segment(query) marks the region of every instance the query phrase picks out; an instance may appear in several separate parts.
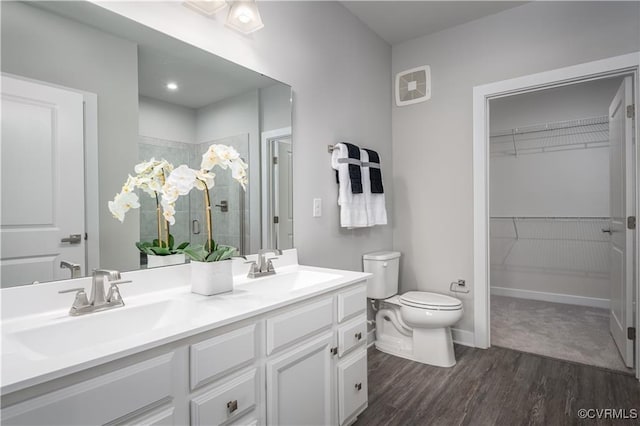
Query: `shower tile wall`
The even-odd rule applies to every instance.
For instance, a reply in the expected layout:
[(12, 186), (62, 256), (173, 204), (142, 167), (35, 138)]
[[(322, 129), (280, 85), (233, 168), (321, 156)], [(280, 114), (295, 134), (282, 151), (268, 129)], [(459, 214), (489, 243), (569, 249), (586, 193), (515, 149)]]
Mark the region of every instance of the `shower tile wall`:
[[(213, 231), (214, 240), (218, 243), (236, 247), (245, 254), (243, 249), (249, 240), (250, 227), (245, 218), (249, 218), (249, 195), (242, 190), (239, 184), (232, 179), (230, 170), (223, 170), (216, 167), (214, 171), (216, 175), (215, 186), (210, 192), (212, 207)], [(193, 168), (199, 168), (202, 156), (211, 144), (222, 144), (233, 146), (248, 163), (249, 134), (244, 134), (197, 144), (193, 144), (139, 136), (139, 160), (166, 159), (174, 165), (187, 164)], [(176, 205), (176, 223), (170, 229), (177, 245), (184, 241), (188, 241), (194, 244), (205, 244), (207, 232), (204, 214), (204, 193), (200, 191), (192, 191), (188, 197), (180, 197)], [(151, 241), (157, 237), (156, 222), (156, 200), (143, 193), (140, 196), (140, 241)], [(228, 212), (221, 212), (219, 205), (222, 200), (227, 200), (229, 208)], [(191, 227), (194, 219), (199, 226)]]

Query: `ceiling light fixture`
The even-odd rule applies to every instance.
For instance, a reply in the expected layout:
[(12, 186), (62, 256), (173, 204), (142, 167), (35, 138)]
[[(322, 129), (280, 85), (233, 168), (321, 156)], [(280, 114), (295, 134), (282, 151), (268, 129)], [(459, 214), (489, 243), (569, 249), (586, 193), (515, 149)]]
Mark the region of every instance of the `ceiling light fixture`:
[(177, 83), (173, 82), (169, 82), (166, 84), (166, 88), (170, 91), (175, 91), (179, 88), (178, 87)]
[(201, 1), (186, 1), (183, 3), (185, 6), (205, 15), (211, 17), (221, 10), (227, 6), (227, 2), (224, 0), (205, 0)]
[(258, 8), (254, 0), (235, 0), (231, 6), (227, 17), (226, 24), (227, 26), (244, 34), (250, 34), (264, 27)]

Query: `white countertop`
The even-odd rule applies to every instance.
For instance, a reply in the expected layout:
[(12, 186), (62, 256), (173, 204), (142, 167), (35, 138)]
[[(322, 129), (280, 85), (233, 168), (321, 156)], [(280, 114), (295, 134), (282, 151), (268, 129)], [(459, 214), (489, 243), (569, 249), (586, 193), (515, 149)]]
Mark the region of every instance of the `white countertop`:
[[(68, 306), (25, 316), (4, 315), (5, 306), (9, 306), (17, 293), (2, 291), (3, 305), (1, 365), (2, 370), (0, 391), (3, 395), (95, 366), (118, 359), (245, 319), (300, 301), (324, 294), (366, 279), (370, 274), (358, 272), (312, 267), (294, 264), (276, 265), (277, 275), (249, 280), (245, 275), (234, 275), (234, 292), (207, 297), (191, 293), (184, 276), (188, 270), (188, 265), (160, 268), (155, 273), (154, 279), (158, 279), (158, 271), (164, 271), (162, 275), (180, 282), (175, 284), (158, 283), (159, 291), (127, 290), (127, 286), (136, 287), (136, 281), (147, 281), (145, 271), (140, 271), (123, 274), (123, 278), (133, 278), (134, 282), (120, 287), (126, 307), (74, 317), (67, 315), (73, 298), (65, 298)], [(132, 312), (143, 316), (145, 311), (139, 308), (164, 309), (171, 321), (160, 321), (147, 324), (143, 321), (131, 321), (130, 326), (114, 323), (113, 334), (107, 342), (101, 342), (99, 335), (87, 334), (96, 344), (74, 346), (74, 333), (64, 333), (67, 329), (76, 330), (79, 323), (83, 326), (83, 332), (89, 333), (93, 324), (112, 320), (120, 312), (122, 319)], [(53, 355), (46, 356), (24, 345), (12, 336), (24, 330), (49, 330), (56, 330), (56, 336), (51, 341)], [(321, 277), (320, 282), (309, 285), (299, 285), (285, 278), (298, 273)]]

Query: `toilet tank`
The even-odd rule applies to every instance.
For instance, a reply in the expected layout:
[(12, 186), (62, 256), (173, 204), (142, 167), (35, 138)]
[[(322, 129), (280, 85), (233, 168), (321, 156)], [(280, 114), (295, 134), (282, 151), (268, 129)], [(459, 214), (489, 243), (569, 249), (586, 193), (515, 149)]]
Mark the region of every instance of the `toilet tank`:
[(367, 288), (367, 297), (373, 299), (385, 299), (398, 293), (398, 281), (400, 252), (388, 251), (379, 251), (370, 253), (363, 254), (363, 266), (364, 272), (372, 273), (374, 275), (368, 279)]

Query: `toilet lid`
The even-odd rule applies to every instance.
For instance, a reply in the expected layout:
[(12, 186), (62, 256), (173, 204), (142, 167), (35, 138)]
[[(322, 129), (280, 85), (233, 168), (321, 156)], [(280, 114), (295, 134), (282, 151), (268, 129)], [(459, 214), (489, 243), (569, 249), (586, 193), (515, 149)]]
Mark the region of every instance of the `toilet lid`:
[(411, 291), (400, 296), (400, 303), (410, 306), (437, 309), (441, 309), (454, 310), (462, 307), (462, 302), (458, 299), (445, 295), (436, 293), (416, 291)]

